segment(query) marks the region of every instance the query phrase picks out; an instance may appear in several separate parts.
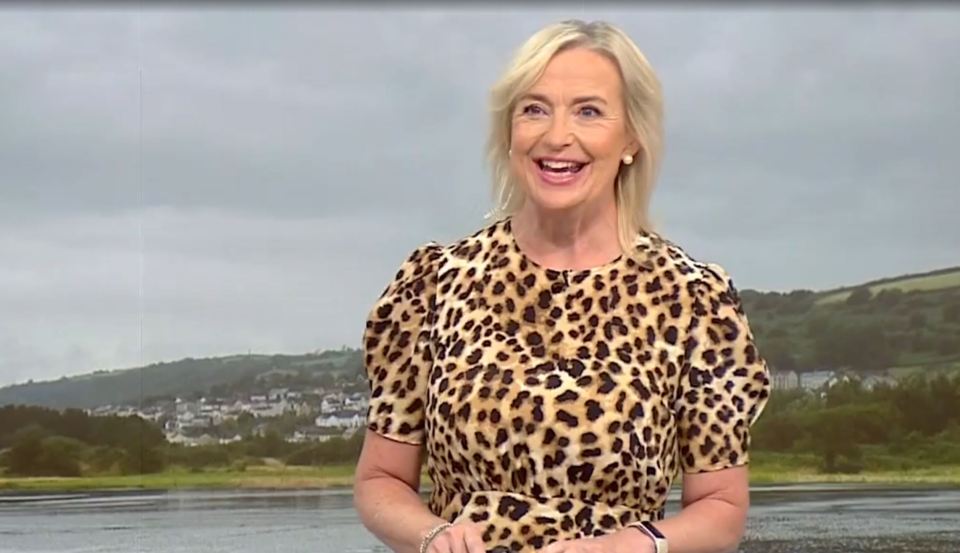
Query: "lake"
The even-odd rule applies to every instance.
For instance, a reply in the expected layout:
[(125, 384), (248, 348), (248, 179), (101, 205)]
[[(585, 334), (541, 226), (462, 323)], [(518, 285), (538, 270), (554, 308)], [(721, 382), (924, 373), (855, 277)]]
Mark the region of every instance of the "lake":
[[(237, 491), (190, 491), (45, 494), (25, 493), (0, 495), (0, 553), (176, 553), (265, 553), (364, 553), (388, 551), (361, 525), (353, 509), (349, 490), (303, 491)], [(754, 486), (747, 536), (740, 549), (746, 553), (859, 553), (863, 552), (928, 553), (960, 552), (960, 490), (951, 489), (832, 485)], [(674, 490), (668, 505), (668, 514), (679, 509), (679, 490)]]

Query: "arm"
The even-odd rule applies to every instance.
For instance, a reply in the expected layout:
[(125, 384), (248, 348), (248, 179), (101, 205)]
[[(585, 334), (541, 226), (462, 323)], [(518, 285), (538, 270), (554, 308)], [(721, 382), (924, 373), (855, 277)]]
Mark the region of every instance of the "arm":
[[(736, 551), (744, 532), (749, 502), (748, 472), (747, 465), (708, 472), (684, 474), (680, 512), (655, 524), (668, 541), (670, 553), (728, 553)], [(629, 530), (634, 546), (632, 551), (645, 551), (652, 550), (651, 540), (637, 530)]]
[(419, 495), (421, 456), (421, 446), (394, 441), (367, 430), (356, 470), (354, 489), (354, 505), (364, 526), (393, 551), (400, 553), (417, 553), (421, 542), (429, 530), (445, 521), (431, 513), (423, 503)]

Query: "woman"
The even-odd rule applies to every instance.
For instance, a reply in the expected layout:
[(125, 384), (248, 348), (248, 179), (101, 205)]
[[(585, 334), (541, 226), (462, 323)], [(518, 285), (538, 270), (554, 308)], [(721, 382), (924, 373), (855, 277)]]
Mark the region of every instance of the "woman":
[[(748, 431), (767, 401), (770, 386), (766, 364), (758, 354), (731, 278), (719, 265), (697, 261), (649, 228), (647, 206), (661, 154), (661, 87), (641, 52), (620, 30), (607, 24), (572, 21), (549, 26), (529, 38), (493, 90), (490, 152), (499, 207), (495, 221), (453, 244), (425, 243), (410, 254), (369, 313), (363, 344), (371, 391), (368, 428), (356, 475), (355, 506), (364, 525), (395, 552), (478, 553), (493, 550), (564, 552), (721, 552), (735, 549), (743, 533), (748, 504)], [(664, 519), (667, 492), (679, 470), (684, 470), (681, 512)], [(422, 450), (433, 486), (427, 507), (418, 496)]]

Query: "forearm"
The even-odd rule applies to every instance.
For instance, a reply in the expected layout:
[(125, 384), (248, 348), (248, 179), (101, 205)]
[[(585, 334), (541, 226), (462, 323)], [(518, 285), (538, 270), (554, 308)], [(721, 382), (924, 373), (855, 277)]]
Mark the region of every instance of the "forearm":
[[(679, 513), (654, 523), (667, 540), (670, 553), (730, 553), (736, 551), (741, 539), (744, 517), (741, 508), (722, 499), (706, 497), (684, 507)], [(630, 535), (636, 546), (633, 551), (648, 551), (647, 547), (652, 543), (648, 537), (639, 531), (630, 529)]]
[(360, 519), (366, 528), (396, 553), (418, 553), (421, 541), (426, 534), (438, 524), (445, 522), (442, 518), (433, 515), (424, 504), (418, 493), (401, 480), (387, 476), (367, 478), (356, 485), (354, 503)]

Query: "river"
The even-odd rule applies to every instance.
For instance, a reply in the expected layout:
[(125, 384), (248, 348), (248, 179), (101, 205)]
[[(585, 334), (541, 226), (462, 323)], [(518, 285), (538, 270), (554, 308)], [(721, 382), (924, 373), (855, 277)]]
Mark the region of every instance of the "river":
[[(249, 490), (41, 494), (25, 493), (0, 495), (0, 553), (268, 553), (367, 553), (388, 551), (360, 524), (349, 491), (253, 491)], [(747, 535), (739, 550), (745, 553), (960, 553), (960, 489), (906, 488), (832, 484), (828, 485), (754, 486)], [(668, 514), (679, 508), (678, 490), (674, 491), (668, 504)]]

